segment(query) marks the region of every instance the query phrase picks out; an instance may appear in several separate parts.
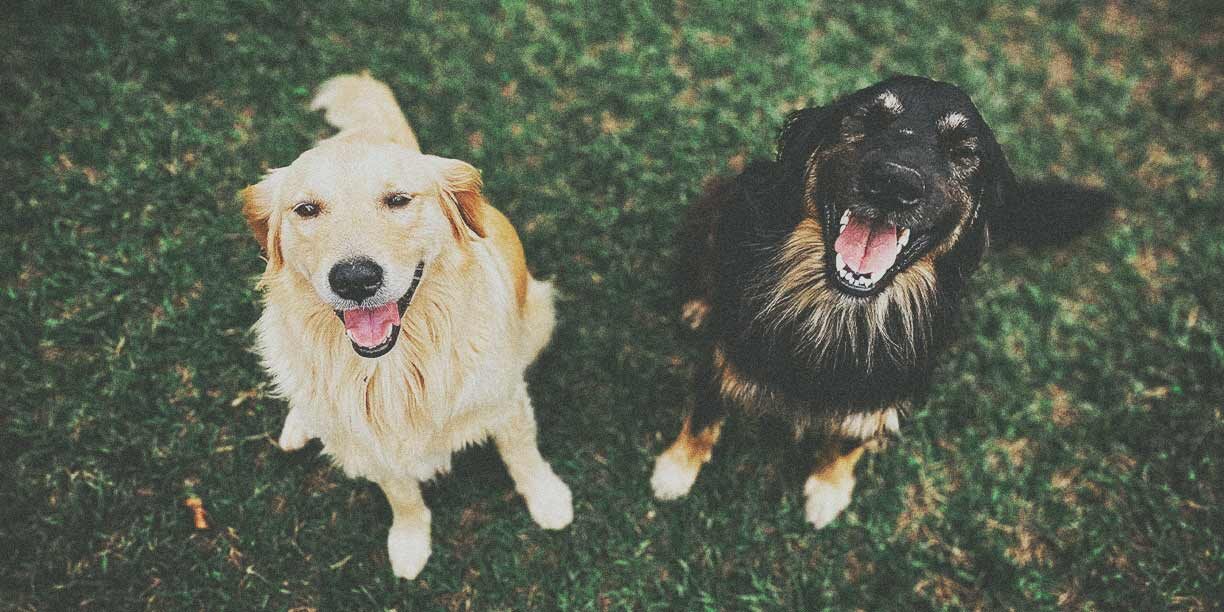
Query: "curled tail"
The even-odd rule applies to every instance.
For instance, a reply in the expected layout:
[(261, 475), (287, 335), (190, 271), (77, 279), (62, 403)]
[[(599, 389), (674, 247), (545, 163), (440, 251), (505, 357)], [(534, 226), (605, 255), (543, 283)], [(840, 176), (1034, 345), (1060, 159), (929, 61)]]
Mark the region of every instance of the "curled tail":
[(552, 283), (530, 278), (528, 284), (523, 323), (524, 328), (522, 348), (525, 360), (529, 363), (535, 360), (544, 347), (548, 344), (555, 326), (556, 319), (554, 301), (554, 291)]
[(1005, 245), (1048, 246), (1068, 241), (1103, 223), (1115, 204), (1113, 196), (1100, 190), (1054, 181), (1016, 181), (1004, 196), (1004, 205), (990, 209), (988, 220), (992, 242)]
[(325, 120), (341, 130), (341, 136), (350, 131), (372, 132), (416, 151), (421, 151), (416, 137), (389, 87), (384, 83), (364, 72), (360, 74), (338, 75), (324, 82), (318, 89), (310, 106), (311, 110), (325, 110)]

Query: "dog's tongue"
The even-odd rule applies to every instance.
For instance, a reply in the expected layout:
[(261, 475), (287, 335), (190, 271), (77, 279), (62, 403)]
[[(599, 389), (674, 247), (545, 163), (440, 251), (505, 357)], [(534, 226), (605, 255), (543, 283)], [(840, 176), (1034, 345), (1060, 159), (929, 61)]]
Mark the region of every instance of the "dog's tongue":
[(854, 273), (862, 275), (869, 274), (878, 279), (895, 261), (899, 251), (896, 226), (883, 221), (874, 223), (861, 219), (855, 215), (851, 216), (835, 243), (834, 248)]
[(343, 320), (345, 328), (352, 340), (362, 347), (371, 348), (379, 345), (388, 337), (394, 325), (398, 322), (399, 314), (397, 304), (393, 301), (381, 306), (370, 308), (359, 308), (343, 311)]

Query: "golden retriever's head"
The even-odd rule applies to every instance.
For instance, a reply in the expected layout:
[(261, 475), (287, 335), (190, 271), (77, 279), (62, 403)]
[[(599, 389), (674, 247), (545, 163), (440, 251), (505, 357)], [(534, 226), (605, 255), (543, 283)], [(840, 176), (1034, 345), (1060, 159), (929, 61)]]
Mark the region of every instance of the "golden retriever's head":
[(244, 190), (244, 214), (268, 258), (266, 276), (292, 274), (306, 280), (315, 291), (302, 299), (316, 299), (336, 311), (356, 352), (363, 357), (380, 357), (396, 344), (401, 320), (423, 275), (444, 250), (470, 240), (484, 238), (480, 172), (465, 162), (418, 153), (393, 143), (325, 142), (301, 155), (289, 166), (271, 172), (263, 181)]

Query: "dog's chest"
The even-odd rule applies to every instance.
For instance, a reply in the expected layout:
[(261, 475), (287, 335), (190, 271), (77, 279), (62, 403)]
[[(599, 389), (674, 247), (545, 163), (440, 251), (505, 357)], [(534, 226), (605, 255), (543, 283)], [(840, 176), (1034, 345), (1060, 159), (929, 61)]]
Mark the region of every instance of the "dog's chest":
[(485, 391), (497, 385), (498, 372), (493, 368), (484, 369), (483, 376), (475, 376), (465, 364), (418, 358), (393, 362), (329, 385), (322, 392), (332, 396), (328, 406), (317, 406), (315, 412), (324, 423), (319, 423), (328, 434), (320, 436), (328, 453), (352, 475), (371, 476), (374, 471), (407, 472), (420, 481), (450, 470), (450, 457), (453, 452), (484, 441), (499, 422), (502, 411), (496, 409), (494, 399)]

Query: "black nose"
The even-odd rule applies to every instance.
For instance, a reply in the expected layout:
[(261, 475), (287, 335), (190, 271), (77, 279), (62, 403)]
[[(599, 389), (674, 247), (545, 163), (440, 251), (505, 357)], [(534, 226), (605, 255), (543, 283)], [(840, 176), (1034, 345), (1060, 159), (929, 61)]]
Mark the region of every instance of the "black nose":
[(867, 198), (878, 205), (890, 208), (910, 207), (918, 203), (926, 194), (926, 185), (921, 173), (916, 169), (893, 162), (884, 161), (871, 165), (865, 170), (860, 183)]
[(334, 265), (329, 274), (328, 278), (330, 286), (335, 293), (343, 298), (360, 302), (373, 295), (382, 287), (383, 271), (375, 262), (367, 258), (355, 258), (342, 261)]

